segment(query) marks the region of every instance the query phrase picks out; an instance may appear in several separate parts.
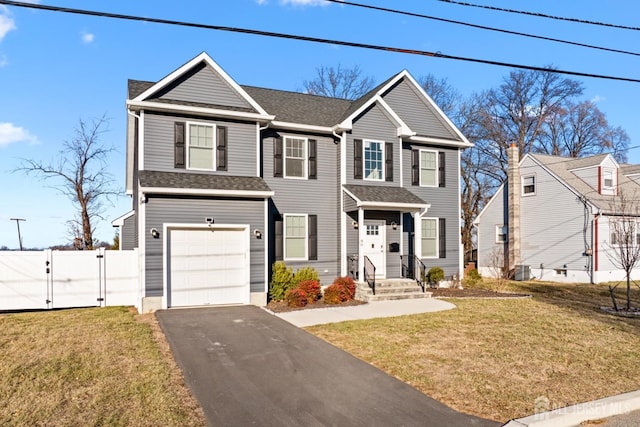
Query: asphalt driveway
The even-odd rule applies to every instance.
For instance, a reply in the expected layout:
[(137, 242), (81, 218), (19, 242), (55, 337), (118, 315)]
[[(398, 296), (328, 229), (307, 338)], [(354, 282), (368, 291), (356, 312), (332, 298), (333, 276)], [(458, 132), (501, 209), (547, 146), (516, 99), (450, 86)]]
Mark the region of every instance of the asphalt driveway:
[(201, 405), (210, 426), (445, 426), (449, 427), (496, 426), (500, 424), (459, 413), (417, 391), (413, 388), (370, 365), (257, 307), (242, 306), (169, 310), (156, 312), (157, 317), (188, 385)]

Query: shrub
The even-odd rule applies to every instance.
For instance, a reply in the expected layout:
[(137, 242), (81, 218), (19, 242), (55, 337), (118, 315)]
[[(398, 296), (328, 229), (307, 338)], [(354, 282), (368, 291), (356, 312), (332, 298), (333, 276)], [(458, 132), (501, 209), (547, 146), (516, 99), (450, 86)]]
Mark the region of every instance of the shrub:
[(305, 294), (307, 298), (307, 303), (311, 304), (318, 300), (322, 296), (321, 287), (319, 281), (315, 280), (305, 280), (297, 284), (296, 289), (301, 289)]
[(312, 267), (302, 267), (297, 270), (293, 278), (294, 285), (296, 285), (304, 281), (311, 280), (319, 282), (319, 276), (317, 271)]
[(344, 301), (341, 299), (344, 293), (342, 287), (336, 284), (332, 284), (325, 289), (323, 298), (325, 303), (330, 304), (339, 304)]
[(297, 287), (292, 289), (287, 290), (285, 294), (285, 299), (289, 307), (303, 307), (307, 305), (308, 299), (307, 295), (301, 287)]
[(482, 277), (479, 272), (475, 269), (471, 269), (467, 271), (465, 276), (462, 281), (462, 285), (466, 288), (472, 288), (482, 281)]
[(428, 282), (433, 284), (437, 284), (445, 278), (444, 272), (442, 268), (441, 268), (437, 266), (431, 268), (427, 274)]
[(285, 297), (286, 292), (293, 287), (293, 271), (291, 267), (287, 268), (284, 262), (278, 261), (272, 265), (272, 278), (270, 283), (269, 296), (272, 301), (282, 301)]
[(355, 295), (356, 287), (354, 280), (348, 276), (344, 276), (342, 277), (338, 277), (334, 280), (333, 284), (334, 284), (340, 287), (344, 295), (343, 297), (343, 301), (354, 299)]

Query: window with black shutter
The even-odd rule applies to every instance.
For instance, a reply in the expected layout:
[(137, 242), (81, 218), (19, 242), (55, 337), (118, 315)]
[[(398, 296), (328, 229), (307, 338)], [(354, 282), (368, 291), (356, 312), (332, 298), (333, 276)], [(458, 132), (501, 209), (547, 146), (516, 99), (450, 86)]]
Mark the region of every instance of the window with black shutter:
[(174, 122), (174, 164), (175, 168), (185, 168), (185, 122)]
[(315, 139), (308, 139), (308, 152), (309, 150), (308, 159), (308, 179), (317, 179), (317, 159), (316, 155), (317, 147), (317, 143)]
[(393, 181), (393, 143), (385, 143), (385, 180), (391, 182)]
[(439, 240), (439, 258), (446, 258), (446, 219), (444, 218), (439, 218), (439, 228), (438, 232)]
[(438, 152), (438, 177), (439, 187), (443, 188), (446, 186), (445, 179), (445, 153), (443, 152)]
[(318, 260), (317, 239), (317, 215), (308, 215), (308, 260)]
[(276, 219), (274, 224), (275, 250), (275, 258), (277, 262), (283, 260), (284, 251), (283, 250), (283, 219)]
[(363, 148), (361, 139), (354, 139), (354, 179), (363, 179), (363, 161), (362, 156)]
[(227, 171), (227, 127), (219, 126), (217, 127), (216, 156), (216, 169), (220, 171)]
[(419, 150), (414, 149), (411, 153), (411, 157), (412, 185), (416, 186), (420, 185), (420, 154)]
[(280, 136), (274, 139), (274, 156), (273, 177), (283, 177), (283, 140)]

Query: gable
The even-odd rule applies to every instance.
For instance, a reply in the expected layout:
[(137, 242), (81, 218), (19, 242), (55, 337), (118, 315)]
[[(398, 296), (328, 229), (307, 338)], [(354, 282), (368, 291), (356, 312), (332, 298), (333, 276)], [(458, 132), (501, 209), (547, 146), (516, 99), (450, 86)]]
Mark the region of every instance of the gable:
[(409, 127), (415, 133), (420, 136), (460, 140), (455, 131), (446, 122), (439, 111), (426, 101), (423, 96), (419, 95), (413, 86), (404, 78), (382, 95), (383, 100), (388, 104)]
[(379, 140), (390, 142), (397, 140), (397, 124), (393, 122), (384, 109), (377, 104), (374, 104), (354, 120), (353, 129), (353, 133), (354, 137)]
[(255, 110), (244, 97), (229, 84), (226, 79), (210, 66), (203, 61), (185, 73), (170, 84), (153, 94), (149, 98), (155, 98), (167, 101), (175, 101), (197, 103), (206, 105), (239, 108), (254, 112)]

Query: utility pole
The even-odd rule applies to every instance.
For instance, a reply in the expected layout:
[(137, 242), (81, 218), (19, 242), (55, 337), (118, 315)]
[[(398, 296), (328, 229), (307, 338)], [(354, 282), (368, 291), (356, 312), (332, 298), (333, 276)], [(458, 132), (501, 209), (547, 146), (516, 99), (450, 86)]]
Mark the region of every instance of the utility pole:
[(11, 221), (16, 221), (17, 228), (18, 234), (20, 251), (24, 250), (23, 249), (21, 236), (19, 223), (21, 222), (19, 221), (26, 221), (26, 219), (20, 218), (10, 218)]

